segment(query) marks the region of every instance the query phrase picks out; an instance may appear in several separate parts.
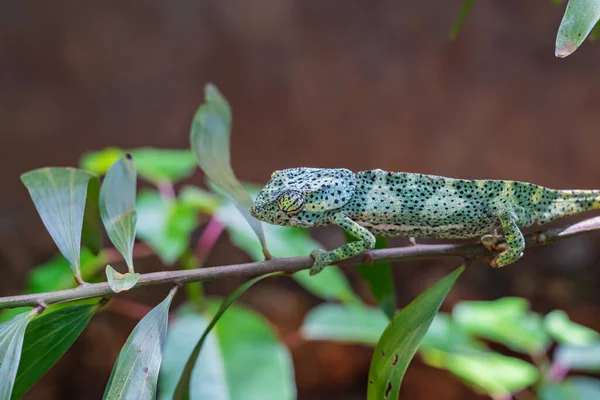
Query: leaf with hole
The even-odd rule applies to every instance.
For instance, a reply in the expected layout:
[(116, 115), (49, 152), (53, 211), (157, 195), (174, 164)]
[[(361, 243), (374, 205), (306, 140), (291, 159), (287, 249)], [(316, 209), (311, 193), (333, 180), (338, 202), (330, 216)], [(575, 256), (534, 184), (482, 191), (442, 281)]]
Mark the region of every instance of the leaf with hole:
[(122, 399), (151, 400), (156, 399), (156, 386), (164, 348), (164, 341), (166, 337), (169, 309), (172, 300), (176, 292), (176, 288), (173, 288), (164, 300), (150, 311), (137, 325), (129, 336), (114, 365), (103, 399), (108, 400)]
[(126, 262), (130, 272), (134, 272), (133, 261), (133, 249), (136, 231), (136, 213), (135, 209), (136, 193), (136, 173), (134, 164), (131, 156), (127, 155), (118, 159), (110, 168), (105, 177), (100, 190), (100, 212), (103, 223), (110, 239), (116, 248), (123, 256)]
[(460, 267), (424, 292), (398, 313), (386, 328), (375, 348), (369, 372), (367, 395), (367, 400), (398, 399), (401, 382), (408, 365), (413, 357), (447, 294), (463, 271), (465, 267)]
[(30, 311), (20, 314), (8, 321), (0, 324), (0, 399), (5, 400), (10, 400), (22, 353), (23, 340), (28, 323), (37, 315), (37, 310), (30, 310)]
[(80, 253), (83, 224), (88, 186), (91, 180), (95, 179), (94, 175), (78, 169), (53, 167), (34, 170), (21, 175), (21, 180), (27, 188), (38, 212), (46, 228), (59, 249), (68, 262), (78, 282), (82, 282), (80, 267)]
[(78, 305), (66, 307), (56, 311), (46, 312), (32, 321), (27, 327), (25, 333), (21, 359), (12, 395), (12, 399), (18, 399), (53, 366), (56, 362), (71, 346), (81, 333), (100, 306), (100, 304), (91, 304), (87, 305)]
[(250, 215), (249, 209), (252, 205), (252, 201), (248, 193), (237, 179), (231, 166), (230, 153), (231, 109), (226, 100), (215, 86), (208, 83), (205, 87), (205, 103), (200, 106), (195, 115), (192, 123), (190, 136), (191, 148), (197, 162), (211, 182), (224, 194), (231, 199), (257, 236), (261, 244), (263, 253), (266, 258), (270, 257), (266, 245), (262, 224)]
[(563, 17), (558, 30), (555, 49), (555, 55), (560, 58), (566, 57), (573, 53), (582, 43), (589, 34), (600, 19), (600, 0), (569, 0)]

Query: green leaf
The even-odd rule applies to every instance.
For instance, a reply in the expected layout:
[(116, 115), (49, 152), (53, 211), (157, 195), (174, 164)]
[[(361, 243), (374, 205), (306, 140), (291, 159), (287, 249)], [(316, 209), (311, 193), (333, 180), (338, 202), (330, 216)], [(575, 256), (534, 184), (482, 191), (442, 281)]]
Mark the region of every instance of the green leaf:
[(555, 362), (561, 366), (573, 370), (593, 372), (600, 372), (600, 343), (595, 343), (597, 344), (582, 346), (562, 345), (557, 348), (554, 357)]
[(23, 340), (28, 323), (39, 313), (34, 309), (16, 316), (12, 319), (0, 325), (0, 400), (6, 400), (10, 399), (18, 369), (22, 351)]
[[(295, 400), (295, 386), (292, 360), (288, 350), (278, 339), (276, 334), (267, 320), (255, 311), (234, 303), (221, 318), (206, 340), (192, 373), (191, 386), (191, 399), (234, 400), (256, 399), (265, 400)], [(159, 400), (173, 399), (174, 390), (186, 360), (220, 306), (222, 301), (208, 300), (210, 315), (203, 315), (189, 303), (177, 311), (177, 317), (170, 327), (165, 350), (165, 357), (159, 381)]]
[(354, 343), (374, 346), (378, 341), (390, 320), (386, 316), (380, 309), (362, 306), (349, 306), (332, 303), (325, 303), (314, 308), (308, 313), (304, 320), (301, 330), (302, 335), (307, 339), (312, 340), (326, 340), (349, 343)]
[(72, 168), (59, 168), (44, 168), (31, 171), (21, 175), (21, 180), (27, 188), (39, 214), (46, 228), (62, 254), (67, 260), (78, 282), (82, 282), (80, 270), (80, 255), (81, 239), (88, 184), (94, 177), (92, 174)]
[(555, 340), (561, 344), (580, 346), (587, 345), (600, 341), (600, 334), (592, 329), (576, 323), (572, 322), (564, 311), (560, 310), (555, 310), (548, 314), (544, 319), (544, 325), (547, 331)]
[[(62, 290), (74, 287), (75, 283), (72, 273), (68, 269), (69, 263), (63, 256), (58, 255), (52, 259), (35, 267), (29, 271), (26, 289), (27, 293), (37, 293)], [(93, 278), (106, 264), (107, 257), (105, 253), (100, 253), (96, 256), (83, 247), (80, 259), (80, 269), (83, 280), (87, 281)]]
[(556, 40), (555, 55), (560, 58), (566, 57), (573, 53), (582, 43), (594, 27), (600, 18), (600, 0), (569, 0), (565, 13), (559, 27)]
[(82, 244), (89, 249), (93, 254), (97, 255), (103, 249), (104, 243), (104, 234), (101, 221), (99, 207), (99, 198), (100, 182), (98, 177), (93, 177), (88, 184), (85, 209), (83, 220), (82, 237)]
[(103, 398), (113, 400), (125, 398), (129, 399), (144, 400), (156, 399), (156, 386), (164, 348), (164, 341), (166, 336), (169, 308), (176, 291), (174, 287), (164, 300), (150, 311), (137, 325), (128, 338), (115, 363)]
[(137, 236), (149, 245), (157, 254), (165, 264), (172, 264), (182, 256), (190, 246), (190, 239), (192, 232), (198, 227), (198, 211), (193, 207), (184, 204), (177, 199), (166, 199), (154, 190), (142, 190), (137, 199)]
[(562, 382), (557, 384), (544, 386), (539, 392), (539, 400), (590, 400), (600, 398), (600, 380), (589, 377), (581, 377), (569, 377)]
[(469, 385), (475, 387), (478, 391), (482, 391), (494, 398), (508, 398), (511, 394), (522, 390), (534, 384), (539, 378), (539, 373), (536, 367), (522, 360), (489, 352), (474, 352), (452, 353), (431, 349), (420, 351), (425, 363), (435, 367), (446, 369), (460, 378)]
[[(361, 277), (368, 282), (371, 291), (380, 307), (391, 321), (394, 317), (396, 310), (396, 298), (393, 278), (391, 266), (390, 262), (378, 262), (371, 265), (356, 265), (357, 269)], [(376, 249), (387, 248), (387, 238), (377, 238), (375, 247)]]
[(367, 395), (367, 400), (374, 400), (397, 399), (399, 395), (400, 384), (408, 365), (425, 335), (445, 297), (465, 268), (460, 267), (424, 292), (398, 313), (388, 325), (375, 348), (370, 368)]
[(221, 304), (218, 310), (200, 338), (193, 350), (186, 364), (175, 391), (175, 399), (188, 399), (190, 395), (190, 387), (192, 371), (198, 360), (198, 357), (208, 335), (228, 308), (245, 292), (256, 283), (263, 279), (277, 275), (281, 273), (271, 273), (254, 278), (244, 283), (230, 294)]
[(454, 24), (450, 33), (450, 39), (456, 39), (465, 21), (471, 10), (471, 9), (475, 2), (475, 0), (465, 0), (457, 18)]
[(106, 273), (108, 284), (111, 289), (114, 293), (117, 293), (128, 290), (135, 286), (140, 277), (140, 273), (128, 273), (122, 274), (114, 270), (113, 266), (107, 265), (106, 268)]
[(102, 150), (85, 154), (82, 158), (81, 162), (82, 168), (92, 171), (100, 175), (105, 174), (113, 163), (127, 153), (131, 154), (136, 163), (136, 168), (140, 177), (154, 184), (160, 184), (165, 181), (176, 182), (188, 177), (193, 173), (196, 165), (193, 155), (188, 149), (159, 149), (148, 147), (134, 149), (127, 151), (111, 147)]
[(109, 237), (117, 250), (122, 254), (126, 262), (130, 272), (134, 272), (133, 261), (133, 251), (136, 229), (136, 213), (135, 209), (136, 191), (136, 173), (134, 164), (131, 156), (127, 155), (122, 157), (113, 164), (107, 173), (102, 184), (100, 192), (100, 211), (101, 217)]
[(252, 201), (248, 193), (237, 179), (231, 166), (230, 159), (230, 146), (231, 112), (229, 104), (214, 85), (208, 83), (205, 87), (205, 97), (206, 103), (200, 106), (195, 115), (192, 123), (190, 136), (191, 148), (197, 162), (206, 175), (217, 188), (231, 199), (250, 226), (260, 241), (263, 253), (266, 258), (270, 257), (266, 247), (265, 237), (261, 223), (250, 215), (249, 209), (252, 205)]
[(530, 312), (528, 302), (521, 298), (507, 297), (492, 301), (468, 301), (458, 304), (453, 311), (453, 316), (456, 322), (464, 328), (470, 334), (501, 343), (516, 351), (528, 354), (539, 354), (545, 352), (551, 341), (543, 326), (542, 318), (537, 314)]
[(215, 213), (221, 204), (220, 199), (212, 193), (194, 186), (184, 186), (179, 193), (179, 198), (181, 203), (186, 206), (211, 215)]
[(438, 312), (419, 347), (426, 350), (431, 349), (449, 352), (468, 351), (478, 350), (482, 351), (487, 349), (487, 346), (472, 337), (446, 313)]
[[(360, 299), (356, 296), (346, 278), (337, 266), (329, 266), (316, 276), (309, 276), (308, 270), (301, 271), (293, 274), (293, 278), (306, 289), (317, 296), (330, 300), (335, 300), (347, 303), (361, 303)], [(264, 232), (272, 253), (276, 257), (286, 257), (307, 256), (313, 249), (322, 248), (321, 244), (311, 239), (308, 230), (299, 228), (271, 225), (264, 225)], [(261, 261), (263, 257), (255, 236), (252, 231), (237, 212), (231, 203), (226, 203), (216, 213), (216, 218), (224, 224), (233, 244), (243, 250), (255, 261)]]
[(18, 399), (36, 382), (41, 378), (70, 347), (79, 336), (99, 307), (98, 303), (89, 305), (77, 305), (68, 307), (52, 312), (46, 312), (31, 322), (26, 328), (21, 359), (12, 395), (12, 399)]

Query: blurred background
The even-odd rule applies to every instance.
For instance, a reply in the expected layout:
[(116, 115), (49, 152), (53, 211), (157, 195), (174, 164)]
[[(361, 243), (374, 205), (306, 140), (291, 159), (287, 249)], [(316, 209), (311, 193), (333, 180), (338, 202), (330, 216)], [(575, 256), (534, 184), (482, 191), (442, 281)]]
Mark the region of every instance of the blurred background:
[[(109, 146), (187, 148), (191, 118), (203, 98), (203, 85), (214, 81), (233, 107), (232, 162), (240, 180), (265, 183), (273, 170), (297, 166), (344, 167), (356, 170), (376, 168), (463, 177), (524, 180), (556, 188), (600, 188), (599, 80), (600, 44), (589, 42), (567, 59), (554, 58), (554, 40), (565, 5), (512, 0), (476, 2), (457, 40), (447, 38), (463, 1), (432, 2), (333, 0), (176, 1), (24, 2), (10, 0), (0, 3), (0, 234), (1, 295), (20, 293), (28, 270), (57, 252), (18, 176), (36, 167), (76, 165), (84, 152)], [(573, 320), (600, 330), (600, 235), (587, 235), (528, 252), (519, 263), (498, 271), (477, 263), (465, 273), (442, 309), (448, 310), (458, 300), (489, 299), (512, 295), (527, 297), (536, 312), (565, 309)], [(136, 320), (104, 313), (93, 320), (72, 349), (30, 393), (28, 398), (61, 399), (98, 398), (102, 393), (114, 360)], [(307, 344), (292, 350), (300, 399), (363, 399), (371, 349), (324, 342)], [(298, 328), (307, 310), (318, 302), (293, 284), (263, 283), (242, 298), (265, 315), (282, 335)], [(481, 399), (444, 371), (432, 369), (416, 358), (405, 379), (402, 399)], [(400, 307), (456, 266), (457, 260), (420, 260), (396, 265), (394, 271)], [(219, 265), (249, 260), (222, 236), (206, 264)], [(344, 236), (337, 229), (319, 229), (314, 235), (330, 248), (340, 243)], [(166, 294), (157, 287), (128, 295), (141, 303), (154, 304)], [(237, 282), (215, 282), (207, 286), (209, 293), (228, 293)], [(156, 259), (137, 266), (141, 272), (163, 269)], [(199, 172), (187, 182), (203, 185), (203, 178)], [(346, 268), (353, 283), (360, 285), (355, 272)]]

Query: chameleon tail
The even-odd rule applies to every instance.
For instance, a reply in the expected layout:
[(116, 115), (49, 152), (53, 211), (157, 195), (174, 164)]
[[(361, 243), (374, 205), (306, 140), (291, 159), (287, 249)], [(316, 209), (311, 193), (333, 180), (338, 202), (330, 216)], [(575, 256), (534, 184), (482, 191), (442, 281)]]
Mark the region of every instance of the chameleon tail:
[(591, 210), (600, 209), (600, 190), (554, 190), (544, 189), (544, 193), (541, 197), (538, 206), (539, 217), (540, 222), (545, 223), (561, 217), (572, 215)]

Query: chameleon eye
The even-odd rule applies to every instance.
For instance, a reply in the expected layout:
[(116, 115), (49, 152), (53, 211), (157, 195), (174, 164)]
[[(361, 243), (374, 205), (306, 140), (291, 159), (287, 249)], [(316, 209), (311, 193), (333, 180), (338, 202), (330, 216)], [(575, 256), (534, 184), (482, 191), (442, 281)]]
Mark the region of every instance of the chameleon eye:
[(291, 215), (295, 214), (301, 210), (304, 204), (304, 200), (303, 196), (300, 192), (296, 191), (286, 191), (279, 196), (278, 201), (278, 205), (281, 211)]

